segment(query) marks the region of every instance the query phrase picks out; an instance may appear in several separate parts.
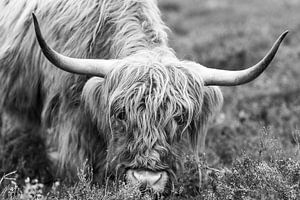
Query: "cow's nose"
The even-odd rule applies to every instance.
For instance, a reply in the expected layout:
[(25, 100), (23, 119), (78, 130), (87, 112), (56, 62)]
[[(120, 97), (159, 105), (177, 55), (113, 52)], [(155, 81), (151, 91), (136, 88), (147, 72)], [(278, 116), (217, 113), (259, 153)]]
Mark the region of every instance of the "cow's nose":
[(130, 183), (137, 184), (143, 184), (157, 192), (162, 192), (168, 180), (168, 178), (167, 173), (163, 171), (161, 172), (157, 172), (142, 170), (128, 170), (126, 174), (127, 174), (127, 179)]
[(160, 172), (156, 173), (148, 171), (132, 171), (132, 177), (137, 181), (141, 183), (146, 183), (150, 185), (154, 185), (158, 183), (162, 177), (162, 173)]

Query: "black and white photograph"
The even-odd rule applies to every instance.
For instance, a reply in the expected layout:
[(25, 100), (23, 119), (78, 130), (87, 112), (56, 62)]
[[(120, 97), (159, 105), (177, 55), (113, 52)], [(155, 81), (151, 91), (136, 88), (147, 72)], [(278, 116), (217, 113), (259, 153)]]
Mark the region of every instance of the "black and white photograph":
[(0, 200), (233, 200), (300, 200), (300, 0), (0, 0)]

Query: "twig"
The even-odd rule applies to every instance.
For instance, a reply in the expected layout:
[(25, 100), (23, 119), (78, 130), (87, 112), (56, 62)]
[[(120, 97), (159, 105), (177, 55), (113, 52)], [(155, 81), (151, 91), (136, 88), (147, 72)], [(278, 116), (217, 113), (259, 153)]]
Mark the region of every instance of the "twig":
[(0, 180), (0, 186), (4, 180), (14, 180), (14, 178), (9, 178), (8, 176), (15, 174), (17, 171), (14, 171), (7, 174), (4, 174)]

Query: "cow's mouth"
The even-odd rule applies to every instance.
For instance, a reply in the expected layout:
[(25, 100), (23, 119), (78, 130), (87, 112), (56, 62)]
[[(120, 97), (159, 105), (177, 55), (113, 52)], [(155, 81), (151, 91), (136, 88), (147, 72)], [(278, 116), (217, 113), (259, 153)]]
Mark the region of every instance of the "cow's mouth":
[(167, 184), (169, 180), (168, 172), (164, 171), (156, 172), (146, 170), (130, 169), (126, 171), (126, 178), (128, 182), (128, 183), (138, 185), (141, 192), (150, 191), (154, 192), (155, 193), (163, 193)]

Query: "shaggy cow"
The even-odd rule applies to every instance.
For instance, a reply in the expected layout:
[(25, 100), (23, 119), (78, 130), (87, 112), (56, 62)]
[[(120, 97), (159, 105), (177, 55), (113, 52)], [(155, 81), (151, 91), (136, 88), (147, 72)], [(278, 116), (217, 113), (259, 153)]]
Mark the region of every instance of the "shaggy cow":
[[(78, 168), (87, 159), (93, 168), (95, 181), (102, 182), (107, 172), (119, 176), (126, 176), (128, 182), (142, 183), (158, 192), (166, 191), (176, 176), (176, 172), (180, 165), (180, 158), (187, 143), (196, 154), (203, 152), (207, 126), (212, 117), (219, 109), (222, 103), (222, 95), (217, 86), (230, 86), (244, 84), (256, 78), (270, 63), (286, 33), (282, 34), (265, 58), (253, 67), (240, 71), (226, 71), (207, 68), (197, 63), (179, 60), (168, 46), (166, 28), (162, 20), (155, 0), (34, 0), (2, 0), (0, 4), (0, 108), (3, 122), (2, 135), (8, 135), (14, 131), (25, 130), (42, 134), (47, 142), (49, 155), (61, 176), (74, 177)], [(32, 12), (39, 18), (44, 38), (41, 33), (36, 17), (32, 26)]]

